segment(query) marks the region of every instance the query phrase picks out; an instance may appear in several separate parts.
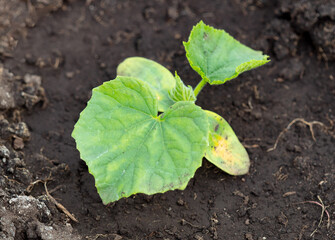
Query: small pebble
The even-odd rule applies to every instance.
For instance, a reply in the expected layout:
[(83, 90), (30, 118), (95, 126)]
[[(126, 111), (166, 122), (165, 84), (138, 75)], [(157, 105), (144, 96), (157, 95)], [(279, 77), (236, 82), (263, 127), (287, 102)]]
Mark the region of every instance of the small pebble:
[(24, 147), (24, 143), (22, 138), (16, 137), (13, 142), (13, 148), (16, 150), (22, 150)]
[(74, 77), (75, 73), (76, 72), (66, 72), (66, 77), (70, 79), (72, 79)]
[(3, 145), (0, 145), (0, 157), (3, 158), (9, 158), (10, 153), (8, 149), (8, 148)]
[(185, 205), (185, 201), (182, 199), (178, 199), (177, 204), (180, 206), (184, 206)]

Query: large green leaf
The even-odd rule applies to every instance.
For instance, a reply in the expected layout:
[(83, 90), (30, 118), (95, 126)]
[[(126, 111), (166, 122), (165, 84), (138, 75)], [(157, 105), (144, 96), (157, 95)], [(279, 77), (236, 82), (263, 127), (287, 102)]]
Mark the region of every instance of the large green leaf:
[(168, 94), (170, 90), (174, 88), (176, 83), (175, 79), (171, 72), (163, 66), (156, 62), (145, 58), (139, 57), (131, 57), (124, 60), (117, 68), (117, 76), (123, 76), (134, 77), (146, 82), (152, 89), (158, 102), (158, 110), (163, 112), (170, 106), (174, 103), (170, 98)]
[(223, 30), (219, 30), (207, 25), (200, 21), (197, 25), (193, 27), (188, 42), (183, 42), (186, 50), (186, 55), (191, 66), (195, 71), (199, 73), (204, 80), (211, 84), (222, 84), (236, 77), (241, 73), (257, 67), (269, 62), (267, 55), (263, 55), (261, 51), (256, 51), (240, 43)]
[(92, 97), (88, 103), (87, 107), (83, 110), (72, 134), (75, 139), (82, 158), (87, 164), (90, 172), (95, 178), (96, 187), (102, 199), (105, 204), (136, 193), (152, 194), (174, 189), (184, 189), (196, 170), (201, 164), (202, 158), (208, 145), (208, 120), (205, 111), (191, 102), (183, 101), (175, 103), (162, 114), (158, 115), (157, 99), (148, 84), (135, 78), (118, 76), (115, 80), (107, 82), (93, 90)]
[(238, 139), (234, 132), (230, 126), (222, 117), (215, 113), (210, 111), (205, 111), (208, 117), (209, 125), (209, 146), (205, 154), (206, 159), (207, 159), (219, 168), (228, 173), (232, 175), (242, 175), (247, 173), (250, 165), (250, 161), (247, 153), (245, 149)]

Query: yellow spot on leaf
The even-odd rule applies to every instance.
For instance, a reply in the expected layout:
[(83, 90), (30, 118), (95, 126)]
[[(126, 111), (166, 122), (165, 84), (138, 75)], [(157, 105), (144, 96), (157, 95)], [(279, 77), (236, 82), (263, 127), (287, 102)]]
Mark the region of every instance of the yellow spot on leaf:
[(233, 164), (234, 162), (234, 158), (235, 158), (231, 151), (229, 149), (229, 145), (228, 141), (224, 138), (220, 138), (214, 146), (214, 155), (218, 156), (225, 160), (225, 164)]

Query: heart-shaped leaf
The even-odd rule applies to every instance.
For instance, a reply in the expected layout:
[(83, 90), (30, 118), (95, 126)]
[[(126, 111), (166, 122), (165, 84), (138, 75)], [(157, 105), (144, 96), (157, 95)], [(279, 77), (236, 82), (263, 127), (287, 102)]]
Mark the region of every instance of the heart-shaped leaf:
[(158, 115), (157, 99), (148, 84), (135, 78), (118, 76), (115, 80), (107, 82), (93, 90), (92, 97), (88, 103), (87, 107), (83, 110), (72, 134), (75, 139), (82, 158), (87, 164), (90, 172), (95, 178), (96, 186), (101, 198), (105, 204), (136, 193), (152, 194), (174, 189), (184, 189), (187, 185), (188, 181), (193, 177), (196, 170), (201, 164), (203, 156), (208, 145), (208, 120), (205, 111), (191, 102), (183, 101), (175, 103), (162, 114)]
[(156, 62), (145, 58), (139, 57), (131, 57), (124, 60), (117, 68), (117, 76), (123, 76), (134, 77), (148, 83), (154, 92), (156, 98), (158, 102), (158, 110), (163, 113), (167, 108), (174, 104), (174, 101), (171, 100), (169, 96), (169, 91), (175, 87), (176, 82), (174, 77), (170, 71), (163, 66)]
[(197, 25), (193, 27), (188, 42), (183, 42), (186, 50), (186, 55), (191, 66), (206, 81), (211, 84), (222, 84), (236, 77), (241, 73), (257, 67), (269, 62), (267, 55), (263, 55), (261, 51), (256, 51), (240, 43), (223, 30), (219, 30), (209, 26), (200, 21)]
[(242, 175), (247, 173), (249, 169), (250, 163), (249, 159), (248, 154), (243, 146), (238, 139), (233, 130), (230, 126), (222, 117), (215, 113), (210, 111), (205, 111), (208, 117), (209, 127), (209, 146), (205, 154), (206, 159), (211, 162), (219, 168), (228, 173), (232, 175)]

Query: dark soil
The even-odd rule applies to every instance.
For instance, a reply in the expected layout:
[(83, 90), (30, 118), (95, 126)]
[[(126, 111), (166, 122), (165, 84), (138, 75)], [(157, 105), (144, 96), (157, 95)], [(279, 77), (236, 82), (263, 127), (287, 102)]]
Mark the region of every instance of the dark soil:
[[(0, 74), (0, 139), (1, 179), (0, 239), (230, 239), (262, 240), (267, 239), (335, 239), (335, 135), (333, 123), (335, 118), (335, 3), (331, 0), (290, 0), (276, 1), (270, 0), (200, 1), (158, 0), (152, 1), (89, 0), (81, 1), (30, 1), (12, 1), (16, 6), (1, 12), (3, 18), (0, 39), (0, 63), (4, 64)], [(199, 96), (198, 104), (203, 108), (215, 111), (229, 122), (249, 152), (251, 166), (249, 174), (239, 177), (227, 175), (205, 160), (185, 190), (147, 196), (141, 194), (104, 206), (96, 191), (93, 178), (80, 158), (70, 134), (94, 87), (114, 78), (117, 65), (128, 56), (140, 56), (152, 59), (177, 72), (186, 83), (195, 86), (200, 79), (188, 65), (182, 41), (186, 41), (192, 26), (202, 19), (206, 23), (225, 30), (245, 44), (263, 51), (271, 57), (271, 62), (265, 66), (247, 73), (222, 86), (206, 87)], [(80, 221), (72, 221), (47, 197), (43, 183), (36, 181), (50, 179), (47, 184), (50, 194)], [(318, 204), (325, 204), (329, 217), (324, 213)], [(289, 130), (280, 133), (296, 118)], [(310, 127), (305, 123), (314, 121), (324, 124), (316, 123)], [(28, 206), (29, 211), (22, 212), (23, 206)], [(279, 135), (278, 145), (271, 151)], [(3, 7), (9, 2), (0, 0)]]

